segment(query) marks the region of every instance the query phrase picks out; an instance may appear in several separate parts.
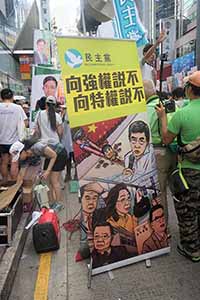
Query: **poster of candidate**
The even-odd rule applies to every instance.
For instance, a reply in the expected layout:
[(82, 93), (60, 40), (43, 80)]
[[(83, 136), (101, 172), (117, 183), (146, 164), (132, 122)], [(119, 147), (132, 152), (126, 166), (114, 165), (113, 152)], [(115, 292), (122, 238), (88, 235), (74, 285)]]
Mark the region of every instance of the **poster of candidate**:
[(63, 88), (63, 84), (61, 81), (61, 74), (60, 70), (45, 67), (41, 66), (34, 66), (32, 72), (32, 84), (31, 105), (31, 125), (34, 122), (36, 114), (39, 109), (45, 109), (45, 101), (46, 97), (51, 96), (57, 97), (56, 98), (58, 103), (63, 104), (65, 101)]
[(41, 30), (34, 30), (34, 64), (37, 65), (46, 65), (51, 64), (50, 45), (51, 38), (50, 33), (49, 31)]
[[(163, 248), (165, 253), (169, 252), (169, 248), (163, 207), (160, 203), (160, 194), (154, 153), (151, 140), (150, 129), (147, 120), (146, 106), (135, 42), (131, 41), (87, 39), (82, 40), (77, 38), (58, 38), (58, 46), (63, 78), (72, 133), (74, 150), (80, 189), (80, 195), (82, 207), (82, 218), (81, 229), (86, 235), (92, 259), (93, 274), (99, 273), (124, 265), (161, 254)], [(118, 52), (127, 54), (121, 59)]]

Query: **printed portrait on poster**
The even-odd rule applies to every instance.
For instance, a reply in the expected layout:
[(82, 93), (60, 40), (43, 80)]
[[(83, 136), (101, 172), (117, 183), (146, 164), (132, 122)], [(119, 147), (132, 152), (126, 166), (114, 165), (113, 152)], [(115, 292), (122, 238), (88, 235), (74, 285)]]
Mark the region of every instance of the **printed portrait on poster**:
[(87, 236), (88, 242), (93, 260), (93, 268), (99, 267), (142, 254), (168, 247), (168, 243), (165, 220), (162, 206), (161, 206), (159, 197), (160, 193), (156, 168), (156, 163), (151, 140), (150, 130), (147, 122), (145, 113), (141, 113), (135, 115), (92, 124), (73, 129), (73, 136), (75, 157), (80, 186), (80, 194), (82, 205), (82, 228)]

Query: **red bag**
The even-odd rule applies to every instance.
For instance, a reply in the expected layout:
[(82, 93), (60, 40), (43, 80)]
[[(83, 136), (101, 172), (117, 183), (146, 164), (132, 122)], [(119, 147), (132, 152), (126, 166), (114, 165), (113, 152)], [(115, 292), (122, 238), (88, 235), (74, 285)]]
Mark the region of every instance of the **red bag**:
[(41, 209), (42, 214), (39, 219), (37, 224), (33, 226), (33, 242), (35, 249), (37, 253), (41, 253), (56, 250), (58, 250), (60, 245), (60, 236), (61, 238), (60, 231), (59, 220), (57, 215), (54, 210), (45, 208)]

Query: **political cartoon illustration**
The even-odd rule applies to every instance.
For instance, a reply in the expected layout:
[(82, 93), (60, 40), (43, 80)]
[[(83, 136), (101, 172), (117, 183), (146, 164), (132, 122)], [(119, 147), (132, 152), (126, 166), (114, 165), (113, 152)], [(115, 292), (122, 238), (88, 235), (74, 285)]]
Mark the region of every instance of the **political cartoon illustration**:
[(141, 113), (135, 115), (97, 123), (73, 129), (72, 133), (79, 180), (82, 206), (82, 228), (87, 236), (87, 240), (93, 260), (93, 268), (101, 267), (106, 264), (115, 262), (163, 248), (168, 246), (168, 241), (162, 206), (161, 207), (159, 197), (160, 193), (156, 169), (156, 163), (151, 138), (149, 126), (147, 123), (145, 113)]
[[(74, 153), (80, 190), (80, 200), (82, 204), (81, 219), (81, 233), (80, 248), (91, 254), (92, 262), (92, 268), (96, 269), (95, 274), (103, 272), (108, 264), (116, 265), (109, 269), (118, 267), (116, 263), (120, 262), (119, 266), (126, 265), (126, 259), (131, 263), (139, 260), (142, 254), (141, 260), (152, 251), (163, 252), (163, 248), (168, 248), (167, 232), (160, 203), (160, 193), (155, 160), (150, 131), (147, 119), (146, 102), (136, 44), (134, 41), (117, 39), (97, 39), (85, 38), (84, 42), (78, 38), (61, 38), (57, 39), (60, 61), (62, 68), (62, 75), (72, 134)], [(120, 9), (129, 9), (127, 1), (124, 2)], [(117, 53), (126, 53), (123, 58)], [(167, 254), (170, 249), (165, 249)]]

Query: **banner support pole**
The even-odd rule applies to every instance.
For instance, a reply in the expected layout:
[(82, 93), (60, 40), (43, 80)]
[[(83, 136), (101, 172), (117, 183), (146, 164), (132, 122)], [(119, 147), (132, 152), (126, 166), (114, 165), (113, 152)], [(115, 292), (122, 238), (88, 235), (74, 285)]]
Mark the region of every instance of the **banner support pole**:
[(80, 5), (81, 3), (80, 7), (81, 5), (81, 15), (82, 19), (81, 17), (82, 21), (83, 31), (84, 36), (86, 36), (86, 24), (85, 20), (84, 5), (84, 0), (80, 0)]

